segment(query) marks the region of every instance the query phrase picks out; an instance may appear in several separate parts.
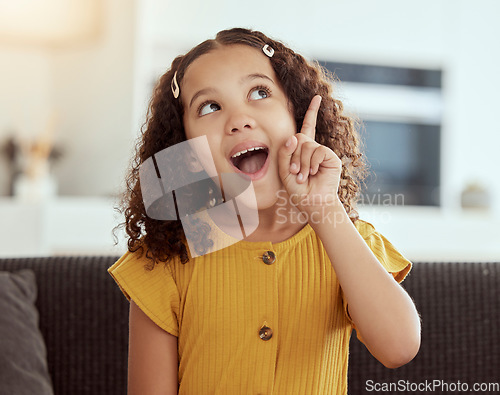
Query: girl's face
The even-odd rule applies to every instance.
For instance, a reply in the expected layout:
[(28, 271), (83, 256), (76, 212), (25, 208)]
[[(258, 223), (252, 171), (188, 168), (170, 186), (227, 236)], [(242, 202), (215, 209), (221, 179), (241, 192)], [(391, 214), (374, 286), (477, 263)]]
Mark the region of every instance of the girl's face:
[(286, 96), (280, 85), (268, 58), (262, 51), (245, 45), (231, 45), (221, 47), (199, 57), (187, 69), (180, 88), (184, 114), (183, 119), (186, 137), (190, 139), (201, 136), (206, 136), (218, 173), (244, 173), (252, 180), (260, 210), (276, 203), (279, 191), (283, 188), (278, 172), (278, 150), (288, 138), (296, 133), (296, 124)]

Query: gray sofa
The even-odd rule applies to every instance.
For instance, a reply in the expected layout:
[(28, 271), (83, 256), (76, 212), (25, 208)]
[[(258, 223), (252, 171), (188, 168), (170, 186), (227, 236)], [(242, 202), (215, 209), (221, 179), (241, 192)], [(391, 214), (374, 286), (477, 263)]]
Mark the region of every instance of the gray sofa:
[[(500, 263), (444, 263), (416, 262), (412, 271), (403, 284), (415, 302), (422, 318), (422, 344), (418, 356), (407, 365), (395, 370), (387, 369), (374, 359), (353, 334), (351, 341), (348, 388), (350, 394), (377, 393), (421, 393), (429, 390), (429, 383), (442, 386), (433, 388), (435, 393), (457, 392), (457, 386), (469, 385), (469, 393), (475, 383), (500, 383)], [(73, 395), (84, 394), (126, 394), (128, 323), (128, 304), (106, 270), (117, 259), (113, 257), (47, 257), (32, 258), (0, 259), (0, 272), (16, 272), (22, 269), (30, 269), (34, 272), (38, 291), (35, 307), (39, 315), (39, 328), (47, 352), (46, 359), (52, 388), (55, 394)], [(495, 393), (493, 386), (480, 393)]]

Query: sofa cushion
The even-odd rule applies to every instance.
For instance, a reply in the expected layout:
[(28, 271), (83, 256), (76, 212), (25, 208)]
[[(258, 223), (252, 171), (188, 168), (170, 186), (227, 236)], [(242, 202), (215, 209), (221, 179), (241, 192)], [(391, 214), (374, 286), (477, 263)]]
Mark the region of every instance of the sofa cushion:
[(0, 381), (3, 393), (8, 394), (53, 394), (52, 388), (47, 366), (45, 344), (38, 326), (38, 312), (35, 306), (35, 302), (37, 293), (35, 275), (32, 270), (22, 270), (13, 273), (7, 272), (0, 272)]

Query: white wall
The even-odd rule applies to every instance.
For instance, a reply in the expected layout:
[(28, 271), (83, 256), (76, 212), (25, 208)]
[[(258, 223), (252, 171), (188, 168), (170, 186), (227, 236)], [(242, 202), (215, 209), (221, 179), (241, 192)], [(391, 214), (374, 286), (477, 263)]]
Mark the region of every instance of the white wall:
[(104, 5), (104, 29), (102, 37), (98, 43), (85, 47), (56, 52), (52, 56), (52, 78), (54, 89), (54, 105), (59, 109), (61, 116), (61, 142), (68, 150), (64, 163), (57, 166), (56, 175), (60, 182), (60, 193), (64, 195), (102, 195), (116, 193), (124, 175), (124, 168), (130, 155), (132, 110), (134, 27), (134, 0), (105, 0)]
[[(54, 47), (4, 43), (0, 43), (0, 84), (2, 93), (0, 97), (0, 145), (13, 130), (23, 135), (34, 136), (41, 132), (50, 115), (56, 111), (58, 118), (56, 133), (57, 143), (65, 153), (62, 160), (55, 165), (54, 172), (59, 182), (59, 193), (63, 195), (115, 195), (123, 177), (124, 169), (130, 155), (132, 112), (134, 30), (135, 0), (105, 0), (101, 1), (102, 29), (98, 37), (83, 43)], [(2, 159), (2, 167), (0, 171), (0, 194), (6, 194), (6, 170)]]
[(500, 26), (497, 21), (500, 10), (500, 3), (493, 0), (482, 0), (475, 2), (461, 1), (458, 7), (449, 6), (448, 21), (451, 27), (447, 32), (447, 44), (444, 58), (446, 103), (445, 128), (447, 146), (443, 150), (445, 156), (443, 162), (452, 199), (457, 197), (465, 184), (473, 180), (489, 187), (492, 196), (494, 215), (500, 218), (500, 166), (498, 162), (498, 148), (500, 144), (500, 125), (498, 115), (500, 83), (498, 39), (500, 35)]
[(141, 28), (147, 37), (172, 45), (185, 44), (189, 46), (214, 35), (218, 30), (237, 26), (250, 27), (262, 30), (269, 35), (282, 40), (303, 53), (316, 54), (322, 52), (338, 59), (357, 59), (383, 63), (392, 62), (407, 64), (439, 62), (444, 48), (444, 33), (446, 29), (446, 6), (457, 2), (424, 0), (419, 2), (401, 2), (396, 0), (362, 1), (337, 0), (333, 1), (309, 1), (307, 4), (300, 0), (276, 1), (271, 2), (261, 0), (245, 3), (219, 0), (209, 2), (194, 0), (183, 2), (146, 0), (140, 3), (144, 10), (145, 18)]
[[(4, 144), (7, 137), (15, 133), (28, 137), (34, 135), (40, 131), (40, 127), (47, 119), (47, 115), (50, 111), (52, 90), (50, 75), (51, 60), (48, 54), (44, 51), (36, 48), (22, 49), (9, 45), (0, 45), (0, 52), (0, 146)], [(7, 193), (7, 184), (8, 180), (7, 165), (3, 157), (0, 157), (0, 195)]]

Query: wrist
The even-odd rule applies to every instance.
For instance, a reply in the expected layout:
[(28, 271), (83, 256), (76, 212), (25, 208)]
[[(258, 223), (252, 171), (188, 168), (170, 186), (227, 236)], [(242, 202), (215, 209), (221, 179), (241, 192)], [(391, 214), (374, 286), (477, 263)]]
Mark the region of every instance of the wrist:
[(290, 202), (300, 210), (306, 213), (312, 213), (316, 211), (321, 211), (325, 207), (342, 206), (342, 204), (337, 194), (338, 193), (331, 193), (327, 194), (293, 194), (289, 195)]
[(302, 209), (305, 213), (311, 226), (317, 232), (324, 229), (330, 231), (342, 224), (347, 222), (351, 223), (351, 220), (346, 212), (342, 202), (337, 198), (325, 204), (305, 206)]

